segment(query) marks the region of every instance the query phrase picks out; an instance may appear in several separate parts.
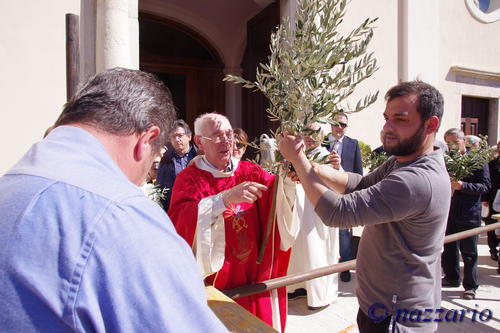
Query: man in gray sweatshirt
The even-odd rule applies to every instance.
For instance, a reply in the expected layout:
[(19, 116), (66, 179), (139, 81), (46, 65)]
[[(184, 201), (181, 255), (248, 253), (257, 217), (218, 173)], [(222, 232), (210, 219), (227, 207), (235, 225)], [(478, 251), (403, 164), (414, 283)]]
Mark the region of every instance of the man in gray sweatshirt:
[(357, 294), (360, 307), (357, 320), (360, 332), (386, 332), (392, 323), (400, 332), (435, 332), (440, 319), (441, 287), (441, 270), (440, 259), (451, 194), (450, 183), (441, 151), (433, 145), (443, 112), (443, 98), (437, 89), (421, 81), (402, 82), (386, 93), (387, 104), (383, 115), (385, 119), (382, 136), (384, 150), (393, 156), (376, 170), (363, 177), (357, 174), (338, 171), (326, 165), (311, 165), (303, 152), (302, 138), (289, 135), (280, 136), (279, 149), (283, 156), (292, 163), (309, 199), (326, 225), (345, 228), (361, 225), (365, 226), (359, 247), (356, 271), (359, 285)]

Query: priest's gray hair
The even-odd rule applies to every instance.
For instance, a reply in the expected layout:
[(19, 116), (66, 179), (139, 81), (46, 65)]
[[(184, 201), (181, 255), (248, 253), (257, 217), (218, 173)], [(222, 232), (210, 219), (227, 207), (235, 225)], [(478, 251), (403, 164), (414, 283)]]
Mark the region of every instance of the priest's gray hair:
[(211, 134), (212, 133), (207, 133), (206, 124), (207, 126), (208, 120), (211, 120), (215, 122), (221, 122), (226, 121), (230, 124), (228, 118), (221, 114), (219, 114), (214, 112), (212, 113), (206, 113), (199, 116), (195, 119), (194, 124), (194, 129), (195, 135), (200, 136), (207, 136)]
[(464, 133), (461, 129), (455, 128), (450, 128), (444, 133), (444, 137), (451, 135), (456, 134), (459, 139), (464, 139)]

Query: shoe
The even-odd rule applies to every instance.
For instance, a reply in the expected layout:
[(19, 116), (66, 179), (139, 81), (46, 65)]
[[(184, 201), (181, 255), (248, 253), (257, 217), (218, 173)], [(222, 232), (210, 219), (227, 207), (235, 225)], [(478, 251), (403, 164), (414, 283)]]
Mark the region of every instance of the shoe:
[(340, 273), (340, 277), (341, 281), (345, 282), (349, 282), (351, 280), (351, 276), (350, 271), (344, 271)]
[(287, 296), (288, 300), (293, 300), (298, 298), (305, 297), (307, 296), (307, 292), (304, 288), (300, 288), (291, 293), (287, 293), (289, 294)]
[(328, 303), (327, 305), (315, 307), (311, 306), (308, 306), (308, 309), (311, 311), (316, 311), (324, 309), (328, 307), (329, 305)]
[(475, 290), (465, 290), (464, 294), (463, 295), (463, 299), (468, 300), (470, 300), (475, 299), (476, 295), (476, 294)]
[(496, 253), (492, 253), (491, 252), (490, 257), (493, 261), (498, 261), (498, 254)]
[(446, 279), (447, 278), (442, 278), (442, 287), (458, 287), (460, 286), (460, 282), (458, 281), (453, 281), (453, 282)]

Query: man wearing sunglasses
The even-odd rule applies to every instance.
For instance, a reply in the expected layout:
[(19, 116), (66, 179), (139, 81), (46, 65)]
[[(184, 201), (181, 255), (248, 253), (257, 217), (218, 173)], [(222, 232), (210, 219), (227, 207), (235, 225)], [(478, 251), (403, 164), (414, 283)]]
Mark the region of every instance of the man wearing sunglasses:
[[(358, 141), (345, 135), (348, 125), (348, 118), (346, 114), (341, 113), (336, 115), (333, 120), (337, 123), (331, 125), (332, 132), (328, 139), (330, 143), (329, 150), (330, 152), (335, 151), (341, 156), (341, 165), (344, 171), (357, 173), (363, 176), (362, 160)], [(352, 239), (350, 230), (346, 229), (341, 229), (339, 232), (339, 240), (340, 262), (342, 262), (354, 259)], [(340, 273), (340, 279), (344, 282), (349, 282), (351, 278), (349, 270)]]

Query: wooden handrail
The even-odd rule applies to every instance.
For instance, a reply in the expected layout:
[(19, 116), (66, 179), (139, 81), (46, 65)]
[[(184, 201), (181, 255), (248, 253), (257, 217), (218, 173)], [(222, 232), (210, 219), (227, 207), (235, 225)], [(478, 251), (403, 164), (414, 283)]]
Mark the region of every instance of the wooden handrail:
[[(320, 277), (349, 270), (355, 269), (356, 265), (356, 259), (328, 266), (315, 269), (310, 271), (293, 274), (278, 278), (272, 279), (249, 285), (239, 287), (222, 291), (224, 294), (233, 299), (241, 297), (255, 294), (274, 289)], [(445, 236), (444, 243), (448, 243), (490, 231), (500, 228), (500, 223), (495, 223), (489, 225), (483, 226), (457, 233)]]

